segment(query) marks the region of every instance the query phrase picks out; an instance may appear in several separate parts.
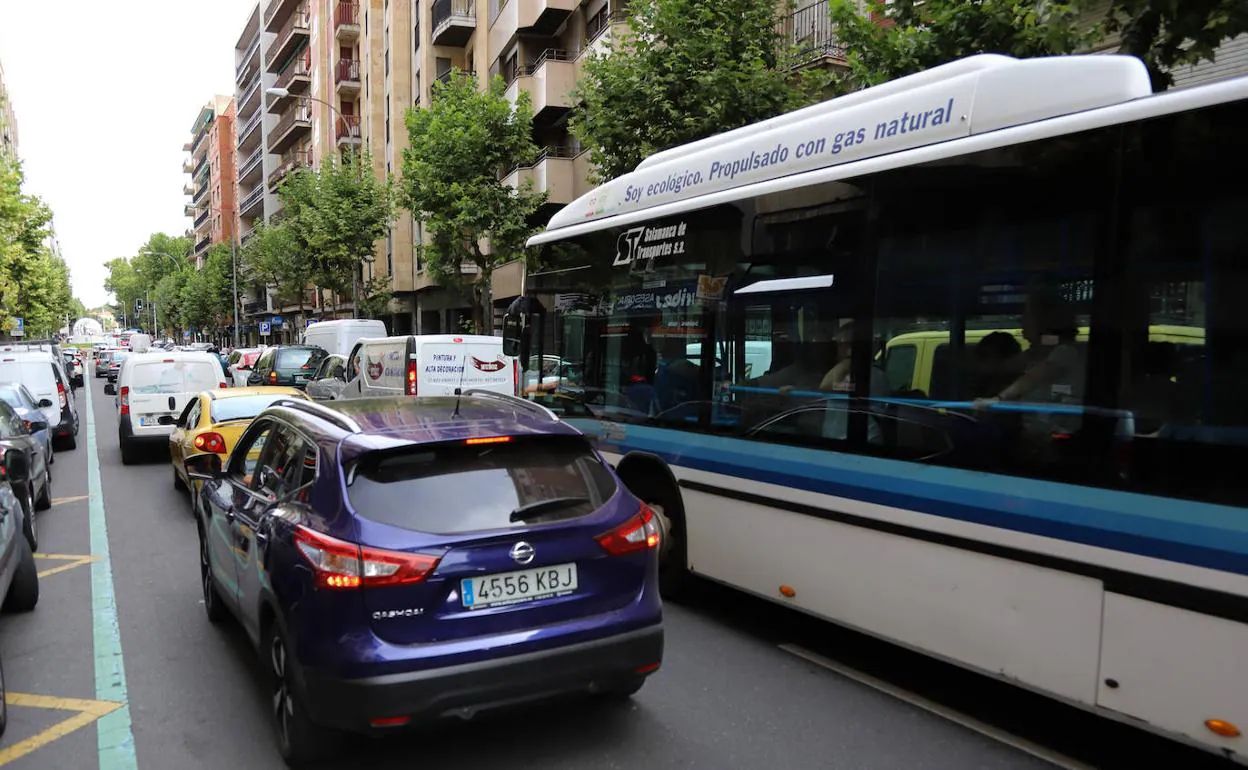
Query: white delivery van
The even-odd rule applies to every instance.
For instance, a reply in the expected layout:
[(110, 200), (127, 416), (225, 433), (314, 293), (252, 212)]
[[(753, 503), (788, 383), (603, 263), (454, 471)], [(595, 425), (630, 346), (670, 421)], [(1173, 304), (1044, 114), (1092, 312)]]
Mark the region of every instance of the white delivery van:
[(345, 356), (350, 352), (356, 343), (365, 338), (386, 338), (387, 332), (384, 324), (381, 320), (358, 319), (343, 319), (312, 323), (305, 329), (303, 344), (319, 346), (329, 353)]
[(517, 359), (503, 355), (501, 336), (447, 335), (410, 335), (362, 340), (354, 346), (348, 358), (346, 374), (347, 384), (337, 398), (344, 399), (393, 395), (453, 395), (456, 389), (482, 389), (510, 395), (516, 395), (519, 373)]
[(218, 356), (207, 352), (157, 352), (132, 354), (123, 362), (116, 385), (107, 385), (104, 393), (117, 396), (119, 412), (118, 442), (124, 465), (134, 462), (141, 445), (165, 446), (177, 420), (187, 403), (202, 391), (227, 387), (227, 381)]

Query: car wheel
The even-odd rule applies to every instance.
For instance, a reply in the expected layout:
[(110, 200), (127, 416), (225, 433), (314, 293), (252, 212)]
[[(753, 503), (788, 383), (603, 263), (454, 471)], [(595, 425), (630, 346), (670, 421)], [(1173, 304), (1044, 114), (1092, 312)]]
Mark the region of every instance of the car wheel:
[(119, 448), (123, 465), (133, 465), (137, 460), (137, 453), (130, 441), (123, 437), (119, 437)]
[(35, 506), (37, 510), (46, 510), (50, 508), (52, 504), (52, 478), (50, 468), (45, 462), (45, 476), (43, 490), (37, 501)]
[(201, 528), (199, 540), (200, 548), (201, 583), (206, 614), (210, 622), (216, 624), (224, 620), (226, 616), (226, 611), (211, 571), (207, 541)]
[(19, 562), (3, 604), (3, 610), (10, 612), (28, 612), (34, 609), (39, 599), (39, 589), (38, 576), (32, 550), (24, 538), (18, 541)]
[(35, 519), (35, 505), (30, 488), (27, 486), (26, 493), (21, 503), (25, 515), (22, 522), (22, 534), (31, 551), (37, 550), (37, 533)]
[(76, 429), (74, 433), (64, 437), (61, 442), (60, 448), (66, 450), (72, 450), (76, 448)]
[(599, 696), (607, 700), (616, 701), (627, 701), (640, 690), (645, 683), (646, 677), (640, 676), (620, 681), (607, 687), (600, 691)]
[(268, 631), (266, 643), (262, 648), (266, 653), (270, 688), (270, 702), (279, 752), (289, 767), (301, 767), (313, 762), (328, 759), (337, 746), (340, 735), (337, 731), (314, 724), (311, 720), (296, 685), (288, 646), (279, 625), (275, 620)]

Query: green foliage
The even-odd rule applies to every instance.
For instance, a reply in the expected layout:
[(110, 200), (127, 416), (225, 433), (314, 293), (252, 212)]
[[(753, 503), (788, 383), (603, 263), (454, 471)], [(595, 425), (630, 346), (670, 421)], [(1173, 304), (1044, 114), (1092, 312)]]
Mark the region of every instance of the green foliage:
[[(152, 319), (150, 303), (155, 300), (159, 330), (176, 330), (181, 324), (181, 307), (184, 289), (195, 270), (189, 256), (193, 242), (187, 237), (153, 233), (133, 257), (112, 259), (105, 265), (109, 273), (104, 286), (117, 300), (113, 309), (119, 323), (124, 315), (127, 325), (151, 331)], [(140, 298), (145, 302), (144, 313), (138, 318), (134, 312), (134, 302)]]
[(244, 247), (240, 259), (240, 281), (244, 275), (250, 281), (273, 289), (279, 305), (302, 304), (305, 289), (313, 280), (313, 270), (312, 261), (286, 219), (276, 223), (259, 224)]
[[(432, 240), (422, 248), (428, 270), (445, 285), (472, 290), (477, 328), (485, 328), (491, 274), (496, 267), (524, 255), (524, 242), (535, 229), (528, 221), (547, 196), (534, 192), (530, 180), (515, 188), (499, 181), (516, 167), (532, 163), (538, 152), (532, 140), (532, 109), (528, 94), (522, 91), (512, 108), (502, 78), (495, 77), (484, 91), (478, 89), (474, 78), (455, 69), (446, 81), (435, 84), (430, 107), (408, 109), (406, 121), (410, 144), (403, 159), (402, 202), (421, 221)], [(461, 267), (469, 263), (477, 268), (471, 278), (464, 276)]]
[[(167, 324), (168, 328), (195, 328), (201, 331), (224, 330), (231, 326), (233, 318), (233, 305), (231, 248), (225, 244), (216, 244), (210, 248), (205, 256), (203, 267), (196, 271), (187, 271), (177, 277), (169, 276), (166, 280), (175, 279), (168, 286), (171, 292), (176, 288), (177, 292), (175, 296), (177, 324)], [(158, 315), (165, 311), (158, 296)]]
[[(1148, 67), (1155, 90), (1163, 90), (1173, 83), (1170, 69), (1213, 57), (1214, 50), (1220, 42), (1248, 30), (1248, 4), (1238, 0), (1109, 0), (925, 0), (897, 0), (886, 7), (881, 0), (872, 0), (868, 9), (877, 19), (886, 15), (895, 23), (884, 27), (861, 13), (855, 0), (832, 0), (830, 13), (838, 35), (848, 51), (848, 70), (837, 78), (838, 90), (847, 91), (870, 86), (977, 53), (999, 53), (1022, 58), (1073, 53), (1084, 50), (1113, 33), (1120, 34), (1119, 52), (1140, 57)], [(1101, 5), (1106, 9), (1104, 19), (1095, 24), (1095, 11)]]
[(386, 236), (394, 215), (394, 195), (391, 179), (379, 181), (372, 172), (371, 158), (366, 154), (362, 157), (352, 153), (342, 160), (333, 155), (326, 156), (318, 169), (303, 168), (288, 176), (279, 191), (285, 216), (279, 226), (287, 228), (298, 244), (300, 251), (310, 259), (311, 281), (321, 287), (349, 295), (353, 287), (352, 277), (362, 262), (372, 260), (376, 242)]
[(817, 100), (828, 78), (819, 70), (794, 71), (790, 66), (792, 53), (779, 29), (776, 4), (754, 0), (634, 0), (629, 6), (629, 34), (622, 40), (610, 40), (608, 54), (587, 58), (574, 96), (584, 104), (573, 116), (571, 129), (589, 150), (600, 182), (627, 173), (651, 153), (766, 119)]
[(1155, 90), (1164, 90), (1174, 83), (1170, 72), (1177, 67), (1213, 59), (1216, 47), (1223, 41), (1248, 31), (1248, 3), (1240, 0), (1136, 0), (1113, 0), (1105, 21), (1105, 31), (1120, 34), (1119, 52), (1140, 57), (1148, 67)]
[(73, 309), (68, 267), (47, 245), (52, 213), (38, 198), (23, 191), (24, 179), (19, 161), (0, 154), (0, 320), (18, 316), (24, 318), (28, 336), (48, 336), (65, 324), (65, 316)]

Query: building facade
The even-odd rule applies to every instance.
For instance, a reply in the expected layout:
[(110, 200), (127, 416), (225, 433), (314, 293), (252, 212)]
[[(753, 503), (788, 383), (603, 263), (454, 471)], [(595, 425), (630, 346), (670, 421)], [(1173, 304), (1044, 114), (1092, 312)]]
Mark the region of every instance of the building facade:
[(237, 166), (235, 158), (235, 101), (233, 97), (217, 95), (202, 107), (192, 127), (192, 140), (183, 148), (191, 154), (182, 167), (192, 177), (184, 191), (192, 200), (186, 207), (186, 215), (192, 219), (191, 229), (195, 260), (200, 265), (209, 246), (218, 243), (236, 243), (239, 225), (237, 187)]
[(7, 91), (2, 64), (0, 64), (0, 155), (11, 157), (18, 157), (18, 126), (14, 109)]

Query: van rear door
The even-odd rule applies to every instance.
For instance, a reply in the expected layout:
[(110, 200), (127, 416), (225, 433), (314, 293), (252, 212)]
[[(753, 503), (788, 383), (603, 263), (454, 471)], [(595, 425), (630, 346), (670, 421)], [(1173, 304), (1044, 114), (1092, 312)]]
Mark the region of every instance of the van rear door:
[(501, 338), (478, 336), (461, 336), (440, 335), (427, 339), (417, 338), (416, 350), (418, 378), (417, 395), (453, 395), (456, 388), (468, 389), (483, 389), (514, 396), (516, 389), (516, 359), (503, 355)]

